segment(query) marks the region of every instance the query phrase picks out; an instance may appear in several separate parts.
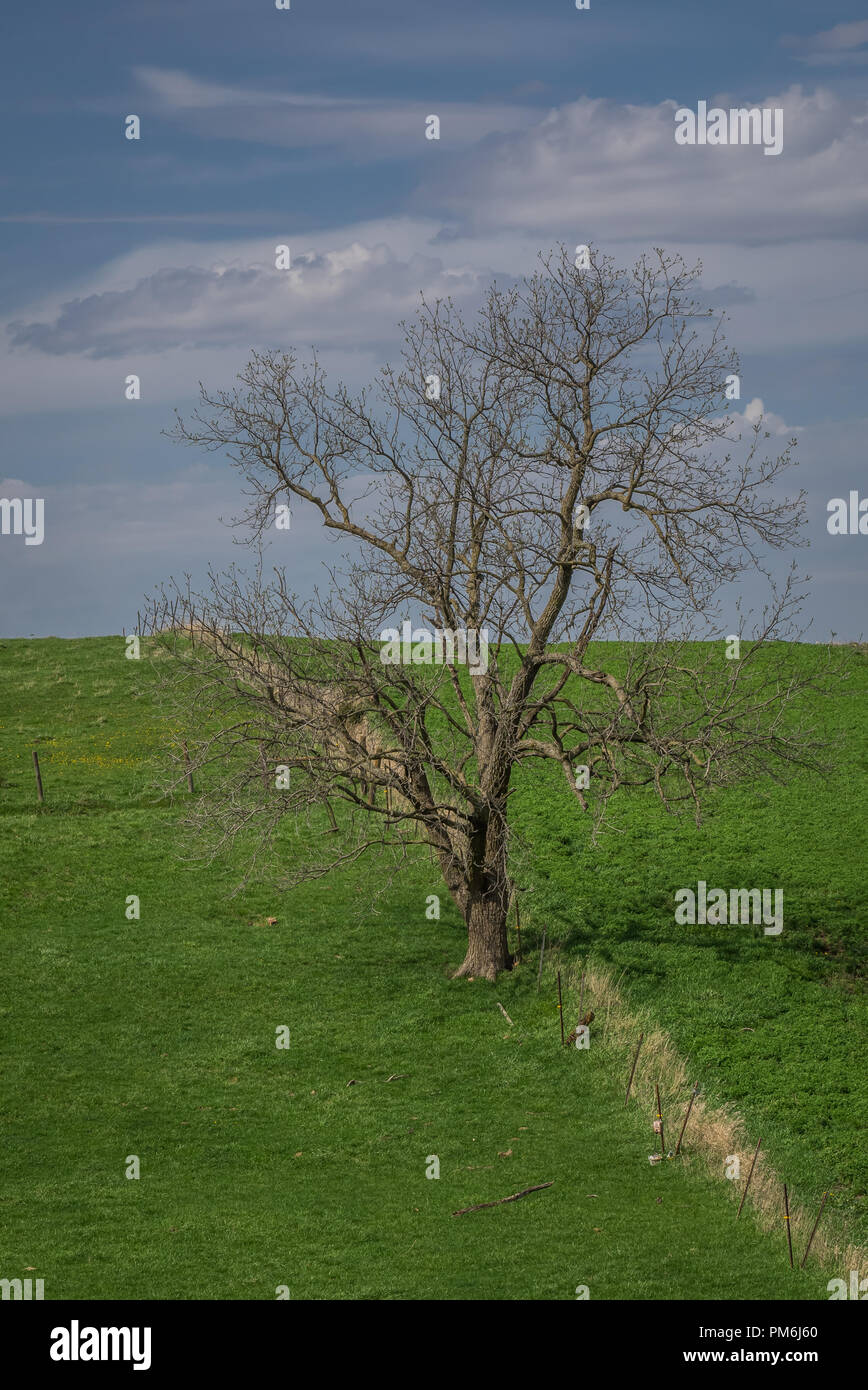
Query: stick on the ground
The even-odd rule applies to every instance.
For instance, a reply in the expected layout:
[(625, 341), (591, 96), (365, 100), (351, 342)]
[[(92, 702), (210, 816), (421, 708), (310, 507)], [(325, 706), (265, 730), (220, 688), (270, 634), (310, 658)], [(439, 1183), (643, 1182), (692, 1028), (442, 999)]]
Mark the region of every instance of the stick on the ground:
[(558, 1005), (560, 1020), (561, 1041), (563, 1046), (565, 1041), (564, 1030), (563, 1012), (561, 988), (561, 973), (559, 969), (557, 973), (558, 995)]
[(695, 1083), (690, 1098), (687, 1110), (681, 1129), (675, 1150), (675, 1156), (679, 1155), (682, 1140), (686, 1127), (698, 1089), (698, 1083)]
[(538, 975), (537, 992), (539, 991), (545, 947), (546, 937), (546, 930), (543, 928), (540, 962)]
[(517, 959), (520, 964), (522, 959), (521, 954), (520, 922), (519, 903), (517, 895), (515, 904), (516, 908), (516, 924), (517, 946)]
[(37, 750), (33, 749), (32, 755), (35, 773), (38, 799), (40, 803), (44, 803), (44, 795)]
[(644, 1036), (644, 1032), (640, 1034), (637, 1046), (628, 1083), (625, 1100), (625, 1109), (629, 1100), (630, 1093), (640, 1050)]
[(793, 1258), (791, 1228), (791, 1224), (789, 1212), (787, 1186), (784, 1182), (783, 1188), (785, 1215), (785, 1220), (787, 1235), (790, 1267), (793, 1268)]
[(467, 1208), (459, 1209), (451, 1214), (455, 1215), (465, 1214), (480, 1209), (494, 1207), (501, 1204), (512, 1202), (530, 1193), (547, 1188), (553, 1185), (553, 1181), (550, 1181), (530, 1187), (519, 1192), (493, 1202), (489, 1202), (476, 1204)]
[(819, 1223), (828, 1195), (828, 1190), (823, 1195), (819, 1211), (813, 1227), (811, 1231), (804, 1255), (800, 1264), (800, 1268), (804, 1268), (812, 1243), (818, 1227)]
[(585, 972), (582, 970), (580, 984), (580, 996), (579, 1017), (580, 1021), (584, 1016), (583, 1009), (584, 981), (585, 983)]
[(761, 1143), (761, 1138), (757, 1144), (750, 1170), (745, 1186), (739, 1206), (737, 1214), (737, 1220), (741, 1213), (753, 1173)]
[(514, 1026), (513, 1021), (500, 1003), (496, 1000), (497, 1006), (500, 1010), (502, 1014), (512, 1026)]

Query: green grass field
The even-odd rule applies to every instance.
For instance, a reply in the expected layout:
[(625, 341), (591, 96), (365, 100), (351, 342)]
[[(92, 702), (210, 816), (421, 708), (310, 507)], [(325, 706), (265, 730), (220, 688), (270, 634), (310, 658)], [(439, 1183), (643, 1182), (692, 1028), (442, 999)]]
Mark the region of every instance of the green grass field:
[[(828, 1219), (865, 1241), (866, 1005), (857, 979), (865, 942), (866, 662), (848, 684), (846, 698), (816, 709), (818, 725), (845, 738), (835, 776), (717, 794), (699, 832), (640, 797), (624, 802), (620, 828), (595, 849), (565, 790), (543, 770), (522, 775), (515, 800), (515, 822), (529, 849), (521, 853), (526, 963), (494, 985), (447, 978), (465, 952), (461, 923), (422, 847), (370, 912), (376, 870), (348, 869), (288, 894), (261, 882), (234, 896), (241, 860), (194, 868), (178, 860), (177, 822), (183, 803), (160, 800), (149, 786), (148, 760), (175, 735), (142, 686), (147, 665), (125, 660), (122, 638), (0, 642), (0, 918), (3, 930), (1, 1277), (44, 1277), (46, 1298), (272, 1299), (283, 1284), (295, 1299), (570, 1299), (586, 1284), (593, 1299), (825, 1299), (834, 1267), (789, 1271), (784, 1236), (761, 1231), (749, 1212), (736, 1224), (729, 1186), (692, 1162), (648, 1165), (654, 1144), (647, 1112), (623, 1105), (625, 1054), (598, 1034), (589, 1052), (562, 1051), (550, 974), (536, 994), (539, 931), (544, 924), (566, 960), (590, 955), (623, 971), (622, 990), (667, 1028), (711, 1097), (735, 1102), (800, 1200), (810, 1207), (833, 1182)], [(777, 939), (742, 929), (675, 928), (671, 894), (702, 879), (728, 886), (784, 886), (786, 931)], [(451, 1212), (552, 1180), (554, 1186), (510, 1204), (455, 1217)], [(47, 802), (36, 808), (31, 748), (40, 752)], [(427, 894), (441, 894), (442, 920), (425, 919)], [(285, 865), (297, 842), (289, 826), (278, 849)], [(141, 898), (140, 920), (124, 916), (129, 894)], [(125, 1178), (128, 1155), (140, 1157), (141, 1179)], [(276, 1049), (275, 1030), (290, 1026), (290, 1049)], [(430, 1155), (440, 1158), (440, 1180), (425, 1178)], [(814, 648), (797, 647), (793, 661), (816, 660)]]

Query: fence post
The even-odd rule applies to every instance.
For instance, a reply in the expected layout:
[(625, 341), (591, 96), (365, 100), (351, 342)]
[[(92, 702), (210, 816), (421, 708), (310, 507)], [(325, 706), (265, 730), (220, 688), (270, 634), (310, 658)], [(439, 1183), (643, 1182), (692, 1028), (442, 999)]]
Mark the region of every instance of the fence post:
[(37, 750), (33, 749), (32, 755), (35, 773), (38, 799), (40, 803), (44, 803), (44, 795)]
[(819, 1223), (828, 1195), (828, 1190), (823, 1195), (819, 1211), (808, 1241), (803, 1258), (800, 1264), (800, 1268), (804, 1268), (815, 1235), (818, 1227)]
[(753, 1174), (754, 1169), (761, 1144), (761, 1139), (759, 1139), (755, 1150), (751, 1166), (739, 1206), (737, 1214), (737, 1220), (740, 1215), (744, 1204)]
[(790, 1267), (793, 1268), (793, 1252), (792, 1247), (791, 1224), (789, 1211), (787, 1183), (783, 1183), (783, 1189), (785, 1216), (785, 1221), (787, 1234), (789, 1258)]
[(644, 1032), (640, 1033), (629, 1079), (625, 1099), (625, 1109), (628, 1103), (633, 1080), (640, 1050), (644, 1036)]
[(698, 1089), (698, 1083), (695, 1083), (692, 1091), (687, 1110), (680, 1132), (675, 1151), (675, 1156), (678, 1156), (686, 1127)]

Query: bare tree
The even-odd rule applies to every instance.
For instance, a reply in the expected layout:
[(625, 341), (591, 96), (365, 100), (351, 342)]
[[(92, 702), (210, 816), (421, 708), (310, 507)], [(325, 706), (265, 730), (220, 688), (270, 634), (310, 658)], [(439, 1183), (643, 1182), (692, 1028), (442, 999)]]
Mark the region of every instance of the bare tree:
[[(510, 884), (509, 796), (515, 767), (538, 758), (558, 762), (579, 806), (599, 822), (615, 791), (647, 785), (671, 811), (684, 802), (698, 816), (704, 790), (802, 763), (808, 755), (789, 708), (801, 685), (777, 640), (788, 633), (799, 602), (791, 580), (776, 594), (737, 659), (726, 659), (718, 591), (772, 550), (797, 544), (802, 499), (782, 497), (776, 485), (793, 449), (768, 459), (759, 424), (736, 442), (724, 410), (724, 382), (737, 365), (724, 344), (721, 321), (692, 299), (700, 269), (657, 249), (626, 270), (596, 252), (583, 270), (559, 247), (518, 287), (492, 288), (471, 327), (449, 301), (425, 302), (405, 332), (402, 363), (360, 394), (329, 384), (318, 360), (299, 368), (292, 354), (254, 351), (234, 390), (201, 393), (201, 406), (172, 433), (190, 445), (226, 452), (247, 483), (249, 538), (260, 544), (280, 502), (297, 498), (326, 529), (353, 543), (324, 594), (303, 602), (289, 591), (282, 570), (265, 581), (261, 558), (254, 575), (212, 575), (208, 593), (174, 584), (151, 602), (147, 623), (177, 659), (162, 666), (202, 725), (193, 763), (211, 769), (196, 814), (217, 847), (251, 826), (266, 832), (310, 806), (344, 807), (338, 837), (324, 835), (295, 877), (320, 874), (377, 846), (420, 839), (430, 846), (468, 929), (467, 953), (455, 974), (492, 978), (513, 964), (506, 937)], [(433, 663), (421, 639), (387, 663), (382, 634), (406, 614), (445, 634), (489, 634), (488, 660), (464, 666), (460, 649)]]

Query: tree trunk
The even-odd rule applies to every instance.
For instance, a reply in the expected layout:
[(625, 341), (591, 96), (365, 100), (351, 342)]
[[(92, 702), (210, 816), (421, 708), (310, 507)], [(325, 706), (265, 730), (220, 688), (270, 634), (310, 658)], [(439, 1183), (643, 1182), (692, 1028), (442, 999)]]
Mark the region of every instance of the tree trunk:
[(467, 956), (451, 978), (478, 977), (494, 981), (501, 972), (512, 968), (514, 960), (508, 946), (507, 919), (511, 896), (511, 886), (508, 873), (506, 823), (502, 808), (499, 804), (495, 815), (488, 808), (478, 819), (466, 844), (459, 847), (436, 845), (444, 878), (453, 898), (463, 915), (468, 935)]
[(494, 981), (500, 972), (511, 969), (514, 959), (508, 947), (507, 930), (507, 909), (501, 893), (496, 892), (487, 896), (482, 895), (471, 897), (466, 914), (466, 921), (468, 932), (468, 948), (463, 964), (454, 972), (453, 979), (468, 976), (479, 977)]

